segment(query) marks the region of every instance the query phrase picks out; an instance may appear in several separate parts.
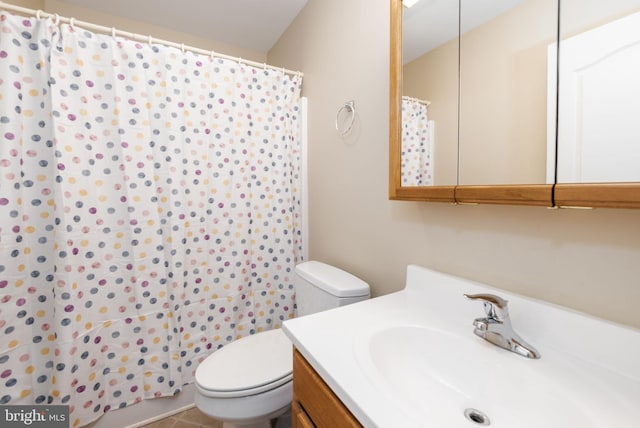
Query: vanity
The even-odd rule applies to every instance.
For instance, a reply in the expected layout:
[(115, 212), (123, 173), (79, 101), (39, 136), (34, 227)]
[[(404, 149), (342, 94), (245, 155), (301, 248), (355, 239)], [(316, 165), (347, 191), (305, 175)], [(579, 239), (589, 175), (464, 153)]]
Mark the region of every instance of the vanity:
[(294, 350), (293, 365), (293, 384), (294, 394), (292, 406), (292, 414), (293, 428), (330, 427), (339, 427), (350, 428), (361, 427), (361, 425), (349, 410), (340, 400), (299, 351)]
[[(536, 428), (565, 428), (569, 426), (632, 428), (637, 427), (637, 404), (640, 398), (640, 331), (471, 281), (417, 266), (408, 266), (406, 287), (399, 292), (284, 322), (283, 329), (294, 345), (294, 423), (299, 427), (422, 427), (426, 426), (460, 428), (478, 426)], [(464, 294), (497, 296), (508, 302), (513, 330), (536, 349), (541, 358), (529, 358), (499, 346), (474, 334), (474, 325), (489, 316), (479, 301), (465, 298)]]

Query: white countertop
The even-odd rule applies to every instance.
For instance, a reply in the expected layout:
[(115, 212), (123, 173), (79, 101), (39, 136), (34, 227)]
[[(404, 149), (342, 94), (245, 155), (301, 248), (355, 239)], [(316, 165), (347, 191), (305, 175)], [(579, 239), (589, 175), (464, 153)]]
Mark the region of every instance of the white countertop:
[[(365, 427), (397, 427), (398, 420), (393, 408), (386, 408), (379, 394), (361, 370), (353, 353), (354, 337), (372, 330), (381, 325), (381, 321), (388, 318), (375, 316), (382, 311), (387, 311), (390, 306), (403, 307), (407, 302), (407, 293), (404, 291), (331, 310), (286, 321), (282, 327), (295, 346), (354, 415)], [(405, 319), (406, 314), (396, 313), (395, 317), (399, 320)]]
[[(508, 359), (523, 367), (535, 367), (531, 361), (542, 361), (538, 367), (552, 363), (560, 355), (572, 365), (590, 364), (605, 367), (597, 379), (612, 376), (614, 381), (605, 380), (605, 388), (616, 390), (623, 396), (632, 398), (631, 402), (640, 403), (640, 331), (611, 323), (555, 306), (492, 288), (482, 284), (443, 274), (415, 266), (409, 266), (406, 287), (402, 291), (362, 302), (286, 321), (282, 328), (295, 346), (359, 421), (366, 427), (394, 428), (399, 427), (425, 426), (424, 414), (420, 415), (406, 405), (367, 373), (362, 355), (366, 350), (366, 341), (374, 332), (394, 326), (427, 326), (434, 329), (442, 329), (477, 341), (479, 352), (493, 352), (499, 358)], [(508, 299), (514, 329), (524, 338), (536, 346), (543, 356), (541, 360), (530, 360), (499, 348), (473, 335), (472, 319), (485, 315), (481, 304), (463, 299), (462, 292), (471, 293), (492, 292)], [(614, 417), (616, 428), (637, 427), (635, 410), (623, 407), (614, 409), (618, 416)], [(461, 421), (447, 422), (446, 427), (473, 427), (471, 423), (461, 417)], [(431, 426), (444, 426), (440, 420), (432, 422)], [(569, 346), (569, 353), (557, 350)], [(503, 426), (496, 419), (495, 427)], [(621, 344), (626, 346), (621, 353)]]

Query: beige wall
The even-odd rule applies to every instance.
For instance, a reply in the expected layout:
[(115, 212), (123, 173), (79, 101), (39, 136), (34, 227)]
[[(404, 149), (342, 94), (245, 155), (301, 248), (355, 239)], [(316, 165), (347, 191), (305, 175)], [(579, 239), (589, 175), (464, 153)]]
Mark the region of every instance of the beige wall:
[[(389, 201), (387, 197), (388, 149), (388, 95), (389, 9), (388, 0), (311, 0), (269, 55), (269, 63), (302, 70), (305, 74), (304, 93), (309, 97), (310, 191), (310, 257), (340, 266), (360, 276), (371, 284), (375, 296), (399, 290), (404, 285), (406, 264), (414, 263), (563, 305), (640, 328), (640, 210), (553, 210), (535, 207), (488, 206), (454, 206), (446, 204)], [(341, 139), (334, 130), (335, 115), (342, 102), (355, 99), (359, 126), (350, 138)]]
[(8, 3), (19, 6), (37, 10), (39, 9), (43, 11), (44, 7), (45, 0), (13, 0), (6, 3)]
[(616, 0), (616, 2), (596, 0), (563, 0), (561, 6), (561, 22), (562, 38), (570, 37), (578, 33), (592, 29), (640, 10), (640, 0)]

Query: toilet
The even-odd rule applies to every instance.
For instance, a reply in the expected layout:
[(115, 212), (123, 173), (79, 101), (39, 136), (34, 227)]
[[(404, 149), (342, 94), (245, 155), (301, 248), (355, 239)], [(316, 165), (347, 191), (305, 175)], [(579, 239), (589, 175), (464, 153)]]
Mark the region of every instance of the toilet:
[[(196, 369), (195, 378), (196, 393), (195, 402), (199, 410), (211, 417), (223, 421), (225, 427), (270, 427), (270, 421), (281, 416), (275, 426), (288, 426), (288, 414), (292, 400), (292, 344), (280, 328), (245, 337), (229, 344), (207, 357)], [(302, 316), (368, 299), (370, 295), (368, 283), (338, 268), (316, 261), (299, 263), (295, 268), (294, 283), (296, 295), (296, 316)]]

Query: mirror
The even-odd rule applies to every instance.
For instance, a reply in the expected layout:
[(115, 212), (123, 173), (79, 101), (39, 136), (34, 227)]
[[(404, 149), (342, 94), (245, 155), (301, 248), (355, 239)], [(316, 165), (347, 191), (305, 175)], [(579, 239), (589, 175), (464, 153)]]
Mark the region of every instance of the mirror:
[(402, 29), (403, 86), (402, 93), (402, 161), (401, 170), (403, 186), (431, 186), (454, 185), (458, 183), (458, 136), (459, 42), (459, 5), (457, 1), (426, 1), (422, 0), (409, 8), (403, 8)]
[[(403, 42), (402, 157), (402, 185), (427, 185), (526, 184), (545, 183), (547, 162), (547, 61), (549, 45), (555, 43), (557, 36), (557, 0), (422, 0), (409, 8), (403, 7)], [(550, 101), (555, 105), (555, 93)], [(555, 139), (555, 129), (549, 134)]]
[(640, 182), (640, 78), (640, 0), (615, 0), (605, 1), (563, 0), (561, 4), (561, 27), (558, 114), (559, 122), (557, 152), (557, 183), (632, 182)]
[[(402, 50), (402, 5), (401, 0), (390, 0), (390, 103), (389, 108), (390, 112), (389, 131), (389, 198), (399, 200), (412, 200), (442, 202), (455, 202), (454, 191), (457, 178), (446, 185), (433, 185), (439, 181), (442, 176), (434, 176), (431, 186), (417, 179), (409, 185), (402, 185), (403, 180), (402, 167), (403, 162), (402, 131), (402, 94), (403, 81)], [(447, 102), (457, 106), (457, 96)], [(454, 150), (457, 158), (457, 135)], [(404, 182), (408, 184), (413, 178), (407, 178)], [(440, 130), (440, 124), (436, 122), (435, 126)], [(420, 94), (413, 97), (418, 98)]]
[[(448, 121), (436, 113), (434, 102), (438, 95), (420, 94), (410, 96), (431, 102), (428, 108), (428, 119), (435, 122), (433, 132), (433, 179), (430, 185), (428, 180), (409, 185), (402, 186), (402, 93), (404, 84), (408, 89), (415, 85), (402, 80), (402, 5), (400, 0), (390, 0), (391, 9), (390, 84), (390, 144), (389, 199), (468, 203), (482, 203), (557, 206), (640, 208), (640, 186), (637, 182), (597, 183), (583, 184), (559, 181), (555, 184), (556, 156), (562, 163), (562, 150), (559, 146), (557, 157), (555, 144), (556, 104), (553, 83), (558, 77), (536, 74), (534, 86), (532, 79), (520, 84), (505, 79), (513, 92), (519, 95), (518, 99), (510, 98), (511, 107), (500, 111), (510, 113), (516, 110), (518, 103), (529, 99), (535, 107), (535, 111), (523, 117), (494, 121), (494, 128), (485, 132), (483, 128), (464, 128), (475, 120), (474, 116), (493, 112), (492, 118), (503, 115), (492, 102), (496, 92), (492, 90), (473, 97), (473, 82), (484, 82), (482, 74), (463, 70), (460, 74), (460, 113), (457, 117), (460, 122), (459, 151), (454, 172), (443, 173), (438, 170), (440, 164), (444, 167), (446, 158), (441, 157), (438, 146), (444, 144)], [(485, 4), (484, 1), (459, 0), (463, 8), (460, 18), (464, 33), (460, 40), (460, 64), (472, 62), (471, 55), (482, 52), (492, 54), (493, 45), (487, 44), (475, 46), (472, 38), (467, 36), (471, 31), (486, 29), (488, 22), (502, 19), (520, 9), (534, 3), (549, 14), (557, 13), (557, 0), (527, 0), (511, 6), (475, 27), (467, 22), (464, 11), (465, 4)], [(516, 54), (506, 63), (515, 70), (541, 69), (543, 61), (547, 72), (556, 68), (553, 63), (554, 53), (553, 37), (549, 38), (549, 28), (557, 24), (552, 16), (549, 23), (536, 27), (543, 35), (529, 39), (529, 49), (523, 46), (521, 54)], [(570, 26), (566, 22), (587, 22), (587, 17), (595, 18), (591, 22), (607, 20), (600, 10), (603, 4), (597, 0), (562, 0), (563, 26), (575, 33), (580, 26)], [(484, 148), (490, 133), (507, 134), (510, 146), (506, 149)], [(473, 160), (492, 151), (503, 157), (497, 160), (485, 156), (481, 168), (467, 169)], [(626, 10), (631, 10), (639, 0), (614, 0), (621, 5), (632, 5)], [(511, 168), (516, 158), (525, 159), (524, 167)], [(529, 147), (524, 141), (533, 135), (537, 145)], [(507, 171), (492, 175), (501, 164), (508, 167)], [(546, 60), (540, 61), (541, 49), (548, 48)], [(514, 136), (519, 127), (523, 129), (525, 137)], [(507, 0), (494, 0), (501, 7), (511, 2)], [(431, 5), (447, 0), (421, 0)], [(509, 37), (503, 37), (498, 42), (509, 46)], [(534, 60), (524, 54), (537, 51)], [(455, 174), (456, 180), (445, 179), (448, 174)], [(563, 123), (561, 118), (558, 134), (562, 134)], [(481, 126), (488, 126), (489, 121), (479, 121)], [(570, 35), (563, 31), (563, 43)], [(499, 138), (491, 137), (490, 145)], [(607, 144), (612, 135), (606, 135)], [(564, 47), (560, 44), (560, 56)], [(454, 94), (450, 100), (458, 100)]]
[[(547, 98), (547, 75), (555, 76), (555, 70), (547, 67), (548, 57), (555, 59), (557, 34), (558, 0), (461, 0), (460, 81), (459, 185), (527, 184), (554, 183), (554, 166), (550, 168), (551, 180), (547, 181), (547, 113), (548, 101), (555, 112), (555, 92)], [(555, 139), (555, 118), (553, 114), (549, 128), (550, 136)]]

